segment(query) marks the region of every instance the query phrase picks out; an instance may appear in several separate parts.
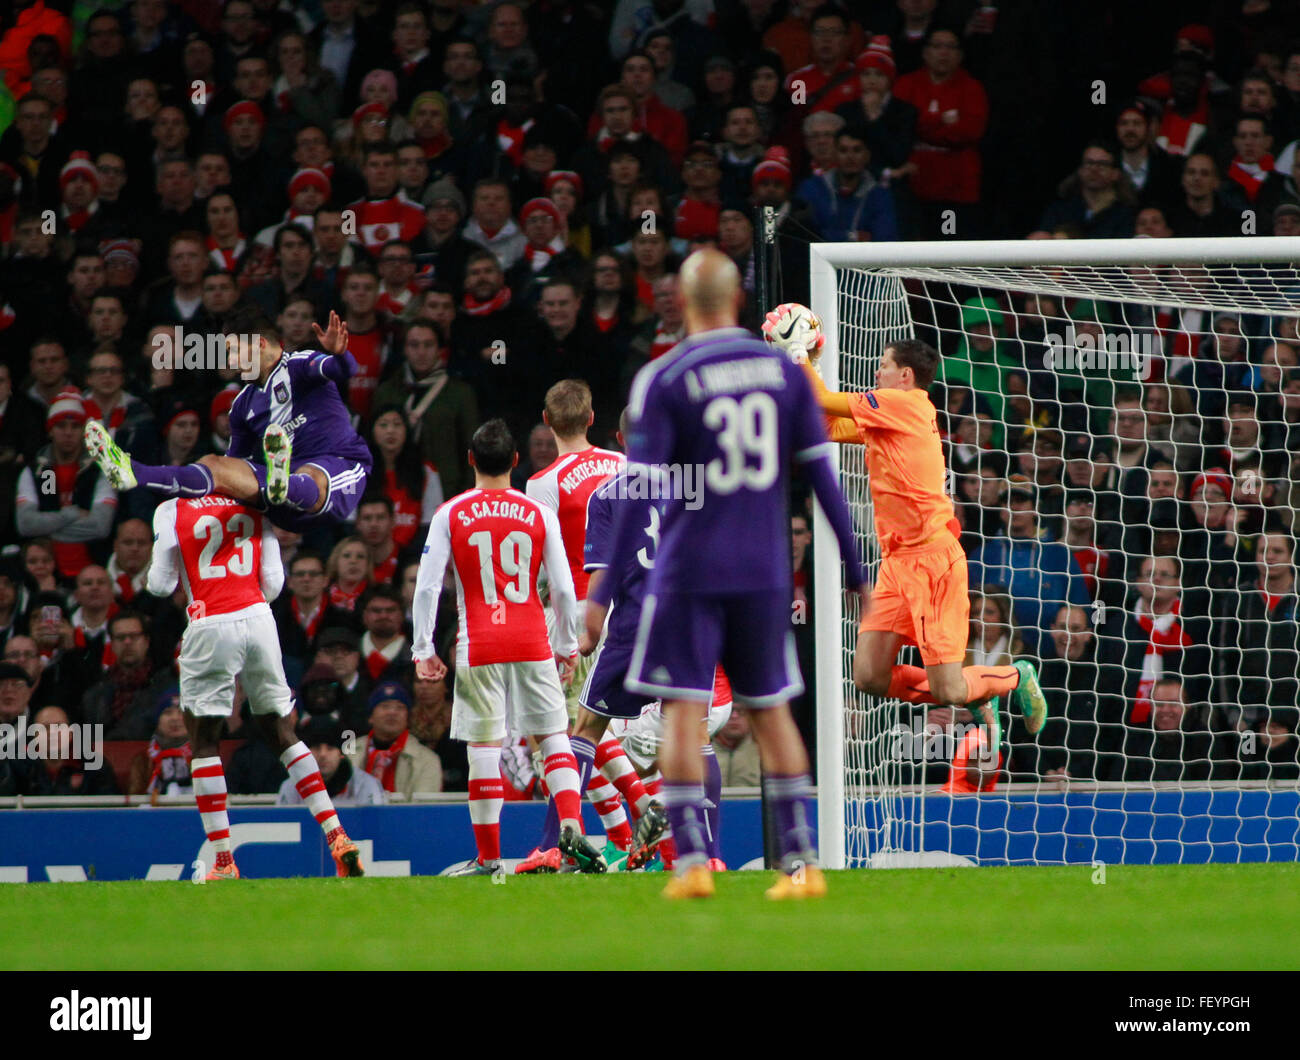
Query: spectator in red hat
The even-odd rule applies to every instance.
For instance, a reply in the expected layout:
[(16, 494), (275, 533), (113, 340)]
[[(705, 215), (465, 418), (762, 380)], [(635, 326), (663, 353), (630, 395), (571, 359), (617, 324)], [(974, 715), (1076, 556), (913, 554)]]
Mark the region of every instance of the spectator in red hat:
[(812, 62), (793, 70), (786, 80), (786, 88), (798, 112), (803, 115), (820, 111), (833, 111), (842, 104), (856, 99), (860, 93), (855, 65), (849, 61), (851, 41), (850, 36), (851, 22), (842, 9), (828, 4), (814, 11), (810, 23), (811, 49)]
[(776, 240), (781, 266), (781, 299), (807, 304), (810, 298), (808, 252), (809, 242), (820, 238), (814, 218), (804, 202), (791, 198), (792, 180), (788, 153), (782, 146), (768, 149), (752, 176), (752, 203), (756, 206), (771, 206), (776, 212)]
[(267, 122), (267, 113), (258, 103), (245, 99), (235, 104), (223, 118), (232, 173), (231, 189), (242, 210), (247, 228), (256, 231), (277, 219), (282, 213), (284, 202), (284, 188), (280, 158), (288, 150), (277, 145), (287, 142), (287, 132), (281, 131), (278, 139), (273, 140)]
[(522, 259), (507, 272), (506, 279), (513, 293), (514, 301), (522, 307), (533, 306), (546, 283), (553, 279), (570, 278), (580, 275), (584, 265), (583, 258), (576, 252), (566, 247), (562, 233), (564, 218), (556, 204), (549, 199), (540, 197), (529, 200), (520, 211), (520, 220), (526, 239)]
[(855, 62), (858, 73), (860, 93), (858, 100), (840, 105), (835, 112), (843, 117), (847, 126), (861, 126), (866, 135), (873, 174), (897, 192), (898, 185), (913, 172), (915, 167), (909, 162), (915, 139), (917, 116), (915, 107), (894, 95), (892, 89), (896, 73), (894, 57), (888, 37), (876, 36)]
[[(84, 448), (83, 434), (86, 417), (84, 401), (74, 389), (58, 394), (47, 410), (45, 424), (50, 441), (19, 478), (16, 501), (16, 527), (23, 537), (46, 536), (52, 539), (59, 571), (66, 577), (73, 577), (93, 561), (87, 544), (108, 540), (117, 506), (117, 497)], [(48, 480), (54, 482), (54, 490), (44, 488)]]
[(200, 416), (195, 406), (196, 402), (187, 398), (177, 398), (160, 409), (158, 419), (162, 441), (162, 456), (166, 463), (180, 467), (195, 462), (206, 453), (206, 447), (201, 440), (202, 433)]
[(978, 211), (981, 170), (979, 146), (988, 124), (988, 98), (982, 85), (961, 67), (963, 55), (960, 41), (954, 31), (937, 27), (929, 32), (923, 52), (924, 68), (901, 77), (895, 85), (895, 95), (914, 106), (918, 115), (916, 146), (910, 159), (918, 167), (910, 179), (912, 192), (922, 205), (922, 236), (927, 239), (940, 238), (942, 212), (952, 209), (958, 214), (958, 234), (966, 238), (978, 237), (981, 227)]
[(1160, 101), (1164, 108), (1156, 139), (1157, 145), (1172, 155), (1187, 156), (1194, 152), (1206, 132), (1209, 122), (1208, 91), (1205, 84), (1205, 61), (1197, 52), (1187, 51), (1176, 55), (1169, 71), (1166, 92), (1151, 92), (1143, 93)]
[(582, 256), (585, 261), (590, 257), (592, 250), (592, 234), (583, 209), (584, 184), (579, 174), (572, 170), (552, 170), (543, 182), (544, 194), (556, 204), (562, 219), (561, 230), (567, 246)]
[(211, 451), (219, 455), (225, 454), (229, 447), (231, 438), (230, 423), (230, 410), (240, 389), (238, 385), (232, 384), (217, 392), (209, 406), (209, 415), (210, 433), (208, 441)]
[(62, 234), (95, 239), (96, 235), (91, 226), (99, 207), (97, 200), (99, 177), (87, 151), (74, 151), (62, 168), (59, 181), (61, 199), (59, 213), (59, 227)]
[(1182, 27), (1175, 33), (1174, 56), (1169, 70), (1151, 76), (1138, 83), (1137, 92), (1139, 96), (1156, 100), (1162, 103), (1177, 94), (1174, 87), (1175, 69), (1188, 56), (1196, 61), (1196, 106), (1207, 114), (1215, 96), (1221, 100), (1231, 94), (1231, 87), (1208, 68), (1214, 56), (1215, 44), (1214, 32), (1206, 25), (1190, 24)]
[(262, 246), (274, 245), (276, 234), (283, 225), (290, 223), (297, 224), (310, 234), (313, 228), (315, 211), (329, 201), (332, 193), (332, 186), (329, 177), (319, 169), (305, 168), (296, 171), (290, 179), (287, 189), (290, 205), (283, 218), (279, 223), (267, 226), (257, 233), (254, 242)]

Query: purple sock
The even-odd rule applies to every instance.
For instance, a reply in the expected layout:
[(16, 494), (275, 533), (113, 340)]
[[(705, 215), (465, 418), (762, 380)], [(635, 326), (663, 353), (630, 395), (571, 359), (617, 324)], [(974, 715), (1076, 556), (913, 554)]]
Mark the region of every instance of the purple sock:
[(722, 783), (721, 769), (712, 745), (705, 745), (702, 750), (705, 771), (703, 788), (704, 796), (703, 806), (707, 825), (707, 847), (709, 858), (720, 858), (720, 807)]
[[(579, 794), (584, 795), (591, 775), (596, 748), (586, 739), (570, 737), (571, 747), (578, 764), (579, 776)], [(553, 797), (548, 802), (539, 849), (544, 851), (556, 847), (559, 839), (560, 824)]]
[(796, 861), (813, 865), (816, 860), (816, 841), (808, 804), (811, 796), (810, 777), (806, 773), (794, 776), (767, 775), (763, 781), (764, 792), (771, 810), (778, 847), (778, 867), (788, 872), (794, 871)]
[(181, 466), (159, 466), (145, 465), (132, 460), (132, 469), (138, 484), (166, 497), (203, 497), (213, 492), (214, 485), (211, 473), (207, 467), (201, 464), (193, 464)]
[(677, 866), (683, 870), (695, 864), (704, 864), (708, 857), (704, 811), (701, 804), (704, 800), (703, 786), (698, 782), (675, 783), (665, 780), (661, 791), (677, 851)]
[(293, 474), (289, 476), (287, 498), (287, 504), (303, 511), (311, 511), (316, 505), (320, 498), (320, 491), (314, 479), (306, 474)]
[(545, 851), (557, 847), (560, 827), (558, 815), (553, 798), (548, 800), (543, 829), (539, 843), (539, 849)]
[(570, 742), (572, 750), (578, 765), (579, 779), (579, 795), (585, 795), (593, 771), (596, 748), (590, 741), (584, 738), (571, 737)]

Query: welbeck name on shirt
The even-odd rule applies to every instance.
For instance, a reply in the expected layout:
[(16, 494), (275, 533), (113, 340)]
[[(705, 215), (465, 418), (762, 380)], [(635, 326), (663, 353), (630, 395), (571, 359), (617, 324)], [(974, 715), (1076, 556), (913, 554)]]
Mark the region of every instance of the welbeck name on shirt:
[(81, 724), (59, 723), (52, 724), (28, 723), (25, 714), (14, 724), (8, 723), (0, 724), (0, 760), (63, 761), (80, 761), (87, 770), (99, 770), (104, 760), (104, 726), (100, 724)]

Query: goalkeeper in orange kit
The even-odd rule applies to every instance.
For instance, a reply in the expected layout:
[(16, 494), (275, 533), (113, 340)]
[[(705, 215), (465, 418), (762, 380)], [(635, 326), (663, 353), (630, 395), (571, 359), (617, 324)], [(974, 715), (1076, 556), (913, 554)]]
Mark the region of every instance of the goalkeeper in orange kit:
[[(883, 557), (859, 631), (853, 663), (854, 684), (863, 692), (913, 703), (968, 708), (988, 729), (987, 754), (997, 756), (1001, 742), (997, 697), (1006, 696), (1024, 714), (1030, 734), (1042, 730), (1048, 707), (1032, 663), (1021, 661), (1012, 666), (962, 666), (968, 634), (969, 608), (967, 562), (958, 540), (959, 526), (944, 487), (946, 474), (935, 409), (926, 393), (937, 371), (939, 354), (923, 341), (903, 340), (887, 345), (876, 373), (876, 388), (859, 394), (830, 392), (812, 363), (800, 356), (820, 405), (828, 417), (828, 432), (834, 441), (865, 443), (875, 525)], [(901, 645), (916, 644), (925, 668), (896, 664)]]

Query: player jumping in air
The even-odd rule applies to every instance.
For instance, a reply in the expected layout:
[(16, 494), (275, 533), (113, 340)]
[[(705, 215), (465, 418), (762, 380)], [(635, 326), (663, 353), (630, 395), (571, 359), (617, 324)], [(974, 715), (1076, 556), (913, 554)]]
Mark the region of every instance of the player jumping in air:
[[(513, 439), (504, 422), (496, 418), (480, 426), (471, 439), (469, 461), (475, 472), (475, 487), (443, 504), (433, 518), (419, 570), (413, 606), (415, 627), (412, 653), (420, 679), (441, 680), (447, 669), (432, 647), (436, 606), (448, 560), (455, 570), (459, 616), (451, 738), (468, 742), (469, 806), (478, 855), (456, 870), (453, 875), (489, 875), (499, 871), (500, 845), (499, 821), (504, 792), (500, 764), (508, 714), (511, 730), (538, 738), (544, 765), (544, 777), (560, 821), (559, 850), (588, 872), (605, 872), (606, 864), (582, 833), (580, 776), (567, 733), (568, 719), (560, 676), (576, 653), (578, 615), (574, 589), (556, 515), (551, 509), (509, 487), (510, 473), (518, 458)], [(537, 589), (538, 574), (544, 562), (556, 615), (552, 644)]]
[[(743, 294), (736, 264), (718, 250), (702, 249), (691, 255), (680, 270), (687, 336), (673, 351), (642, 368), (634, 383), (630, 400), (629, 471), (701, 486), (668, 500), (625, 686), (631, 692), (662, 697), (665, 731), (660, 760), (665, 801), (677, 850), (677, 873), (663, 893), (672, 899), (712, 895), (713, 877), (707, 866), (699, 729), (719, 661), (730, 678), (736, 705), (748, 711), (759, 750), (783, 873), (768, 893), (773, 899), (823, 895), (826, 881), (815, 865), (815, 835), (809, 812), (808, 758), (787, 703), (803, 689), (790, 623), (789, 480), (791, 458), (800, 462), (835, 530), (846, 565), (846, 583), (856, 591), (863, 583), (849, 513), (836, 480), (822, 418), (801, 369), (736, 325)], [(644, 529), (618, 511), (609, 573), (589, 593), (585, 627), (591, 640), (599, 638), (609, 603), (636, 559)]]
[(239, 677), (256, 721), (268, 743), (281, 749), (280, 759), (324, 833), (340, 877), (364, 875), (357, 849), (342, 828), (312, 752), (295, 734), (292, 717), (293, 699), (285, 680), (278, 636), (269, 603), (283, 588), (284, 571), (277, 539), (264, 515), (226, 497), (213, 496), (196, 499), (168, 499), (155, 510), (154, 545), (146, 587), (154, 596), (171, 596), (180, 580), (189, 598), (189, 622), (178, 659), (180, 700), (193, 753), (192, 770), (194, 792), (205, 832), (215, 851), (215, 862), (206, 880), (234, 880), (240, 877), (232, 855), (226, 801), (226, 784), (218, 748), (223, 725), (234, 709), (235, 681)]
[[(988, 753), (995, 761), (1002, 741), (997, 698), (1009, 694), (1026, 718), (1029, 733), (1038, 733), (1045, 721), (1048, 708), (1033, 665), (1023, 660), (1007, 667), (962, 666), (968, 635), (969, 610), (967, 560), (956, 535), (960, 531), (944, 488), (946, 474), (934, 406), (926, 393), (935, 376), (939, 355), (931, 346), (916, 340), (903, 340), (886, 346), (876, 373), (876, 388), (859, 394), (830, 392), (811, 362), (804, 361), (804, 372), (830, 422), (831, 436), (838, 441), (861, 441), (867, 445), (867, 465), (875, 524), (883, 557), (868, 607), (861, 618), (853, 665), (854, 685), (869, 694), (913, 703), (969, 708), (988, 728)], [(925, 668), (897, 664), (898, 649), (905, 643), (917, 645)]]
[(96, 419), (88, 420), (85, 430), (87, 448), (112, 486), (122, 491), (140, 485), (166, 497), (200, 497), (219, 493), (266, 512), (278, 527), (300, 532), (321, 520), (339, 524), (355, 512), (373, 462), (368, 446), (354, 430), (338, 389), (357, 368), (348, 348), (348, 326), (332, 311), (326, 331), (312, 324), (322, 352), (286, 352), (281, 345), (277, 329), (258, 314), (248, 314), (245, 334), (254, 335), (259, 376), (240, 391), (230, 411), (231, 442), (226, 455), (206, 455), (197, 463), (181, 466), (152, 466), (139, 463), (120, 449)]

